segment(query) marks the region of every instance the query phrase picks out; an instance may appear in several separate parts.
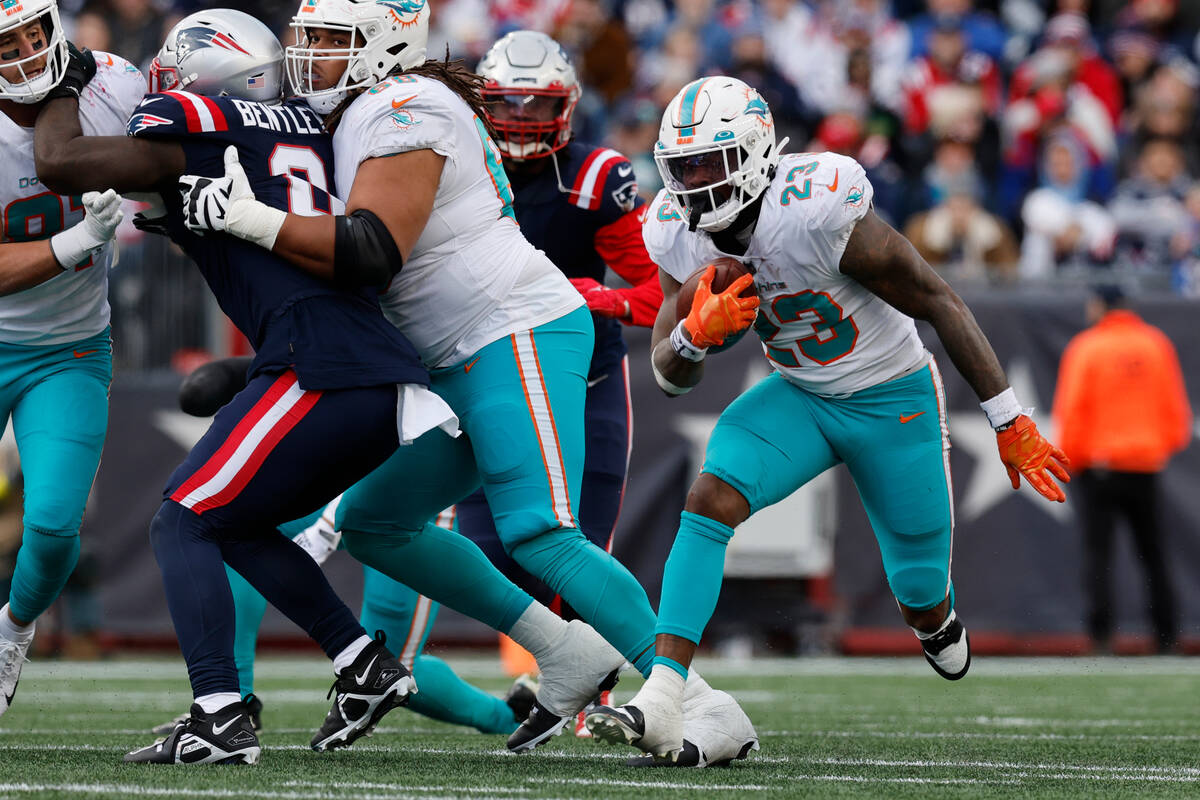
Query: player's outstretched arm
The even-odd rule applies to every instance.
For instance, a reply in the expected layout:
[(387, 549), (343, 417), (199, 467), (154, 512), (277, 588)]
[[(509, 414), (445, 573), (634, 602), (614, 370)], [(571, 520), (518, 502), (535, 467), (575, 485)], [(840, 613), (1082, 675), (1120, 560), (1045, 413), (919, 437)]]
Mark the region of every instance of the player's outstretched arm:
[(25, 242), (9, 242), (0, 244), (0, 297), (31, 288), (69, 271), (90, 266), (91, 261), (115, 235), (115, 231), (122, 219), (121, 196), (111, 189), (103, 193), (87, 192), (81, 198), (85, 213), (83, 221), (48, 238)]
[(672, 341), (672, 334), (678, 323), (676, 316), (676, 300), (681, 284), (660, 268), (659, 277), (663, 298), (652, 331), (652, 368), (658, 385), (669, 396), (678, 396), (686, 393), (696, 386), (703, 377), (704, 365), (702, 358), (698, 360), (681, 355)]
[(71, 98), (58, 98), (47, 103), (40, 112), (35, 129), (34, 152), (37, 173), (40, 181), (50, 190), (62, 195), (80, 194), (86, 191), (112, 188), (120, 193), (157, 191), (173, 182), (187, 168), (182, 146), (174, 142), (154, 141), (126, 136), (85, 137), (80, 123), (78, 101)]
[(1016, 399), (993, 350), (965, 303), (917, 252), (913, 245), (870, 210), (853, 229), (840, 263), (840, 272), (854, 279), (902, 313), (931, 323), (956, 368), (976, 393), (997, 434), (1000, 453), (1015, 488), (1019, 488), (1019, 475), (1023, 475), (1039, 493), (1051, 500), (1064, 501), (1066, 496), (1049, 474), (1064, 482), (1069, 481), (1065, 455), (1043, 437)]
[(223, 231), (268, 249), (304, 271), (351, 288), (366, 286), (386, 287), (411, 254), (431, 214), (445, 157), (425, 148), (366, 160), (358, 168), (344, 215), (301, 216), (273, 208), (256, 199), (232, 146), (225, 153), (226, 177), (217, 180), (187, 174), (179, 179), (187, 227), (197, 233)]

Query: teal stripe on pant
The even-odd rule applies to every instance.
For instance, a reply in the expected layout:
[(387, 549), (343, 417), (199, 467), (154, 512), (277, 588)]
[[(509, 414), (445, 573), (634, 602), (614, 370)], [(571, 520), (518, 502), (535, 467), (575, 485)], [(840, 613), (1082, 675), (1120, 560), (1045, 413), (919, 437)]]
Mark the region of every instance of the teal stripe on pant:
[(24, 531), (11, 585), (9, 601), (12, 614), (22, 621), (32, 622), (55, 601), (77, 563), (79, 548), (79, 531), (86, 502), (99, 463), (107, 426), (109, 385), (112, 371), (111, 338), (108, 330), (71, 344), (46, 347), (0, 344), (0, 414), (5, 422), (11, 416), (24, 479)]

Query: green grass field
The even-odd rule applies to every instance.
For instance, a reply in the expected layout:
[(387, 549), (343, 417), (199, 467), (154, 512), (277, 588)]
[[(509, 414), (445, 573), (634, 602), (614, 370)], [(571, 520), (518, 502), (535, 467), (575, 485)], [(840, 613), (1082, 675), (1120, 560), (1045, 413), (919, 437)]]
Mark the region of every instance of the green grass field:
[[(181, 663), (173, 659), (86, 663), (44, 662), (27, 665), (13, 709), (0, 720), (0, 798), (172, 797), (379, 800), (467, 798), (836, 797), (1200, 797), (1200, 672), (1195, 661), (1177, 658), (1038, 660), (980, 659), (961, 683), (945, 683), (916, 656), (905, 659), (756, 660), (750, 663), (700, 662), (711, 683), (738, 696), (759, 730), (763, 751), (730, 768), (703, 770), (636, 770), (622, 766), (626, 752), (564, 735), (525, 757), (507, 754), (501, 739), (429, 720), (402, 709), (390, 713), (375, 735), (349, 750), (317, 755), (306, 742), (327, 709), (328, 666), (315, 658), (262, 659), (257, 690), (266, 704), (263, 760), (255, 767), (134, 767), (121, 764), (122, 753), (152, 740), (146, 729), (182, 711), (189, 702)], [(493, 658), (451, 658), (452, 663), (481, 686), (499, 693), (506, 685)], [(626, 674), (617, 694), (626, 699), (641, 681)]]

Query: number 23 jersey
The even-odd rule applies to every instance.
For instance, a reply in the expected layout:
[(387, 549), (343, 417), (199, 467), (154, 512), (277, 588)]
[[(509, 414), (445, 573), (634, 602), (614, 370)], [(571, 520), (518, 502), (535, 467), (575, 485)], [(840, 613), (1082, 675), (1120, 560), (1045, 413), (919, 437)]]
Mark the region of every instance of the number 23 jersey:
[[(66, 344), (99, 333), (109, 324), (110, 311), (107, 296), (108, 272), (113, 260), (114, 246), (109, 244), (93, 257), (34, 287), (0, 298), (0, 341), (12, 344), (46, 346)], [(0, 204), (3, 210), (3, 243), (44, 240), (82, 221), (85, 214), (81, 196), (60, 197), (40, 184), (37, 178), (33, 150), (34, 129), (21, 127), (6, 115), (0, 113)], [(147, 82), (135, 66), (119, 57), (96, 51), (97, 73), (80, 95), (79, 112), (84, 135), (123, 135), (127, 118), (144, 94)]]
[[(745, 255), (733, 256), (755, 269), (755, 285), (761, 301), (755, 327), (770, 363), (788, 380), (803, 389), (824, 396), (843, 396), (881, 383), (916, 369), (927, 358), (913, 321), (838, 269), (853, 226), (869, 211), (873, 190), (861, 166), (850, 157), (827, 152), (784, 155), (765, 193), (759, 219)], [(663, 189), (654, 200), (642, 230), (648, 253), (665, 272), (681, 283), (702, 266), (723, 255), (705, 231), (689, 232), (683, 216)]]

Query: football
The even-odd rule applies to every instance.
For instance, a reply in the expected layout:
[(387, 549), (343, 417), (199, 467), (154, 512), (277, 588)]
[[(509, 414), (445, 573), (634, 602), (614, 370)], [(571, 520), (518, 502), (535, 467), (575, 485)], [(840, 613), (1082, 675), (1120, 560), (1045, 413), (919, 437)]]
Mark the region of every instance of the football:
[[(683, 320), (690, 312), (695, 292), (701, 277), (709, 265), (715, 266), (715, 274), (712, 281), (711, 288), (714, 294), (722, 291), (740, 276), (751, 273), (743, 263), (732, 257), (720, 257), (696, 270), (681, 286), (676, 298), (676, 310), (677, 320)], [(752, 284), (742, 291), (741, 296), (746, 297), (756, 294), (756, 287)]]

